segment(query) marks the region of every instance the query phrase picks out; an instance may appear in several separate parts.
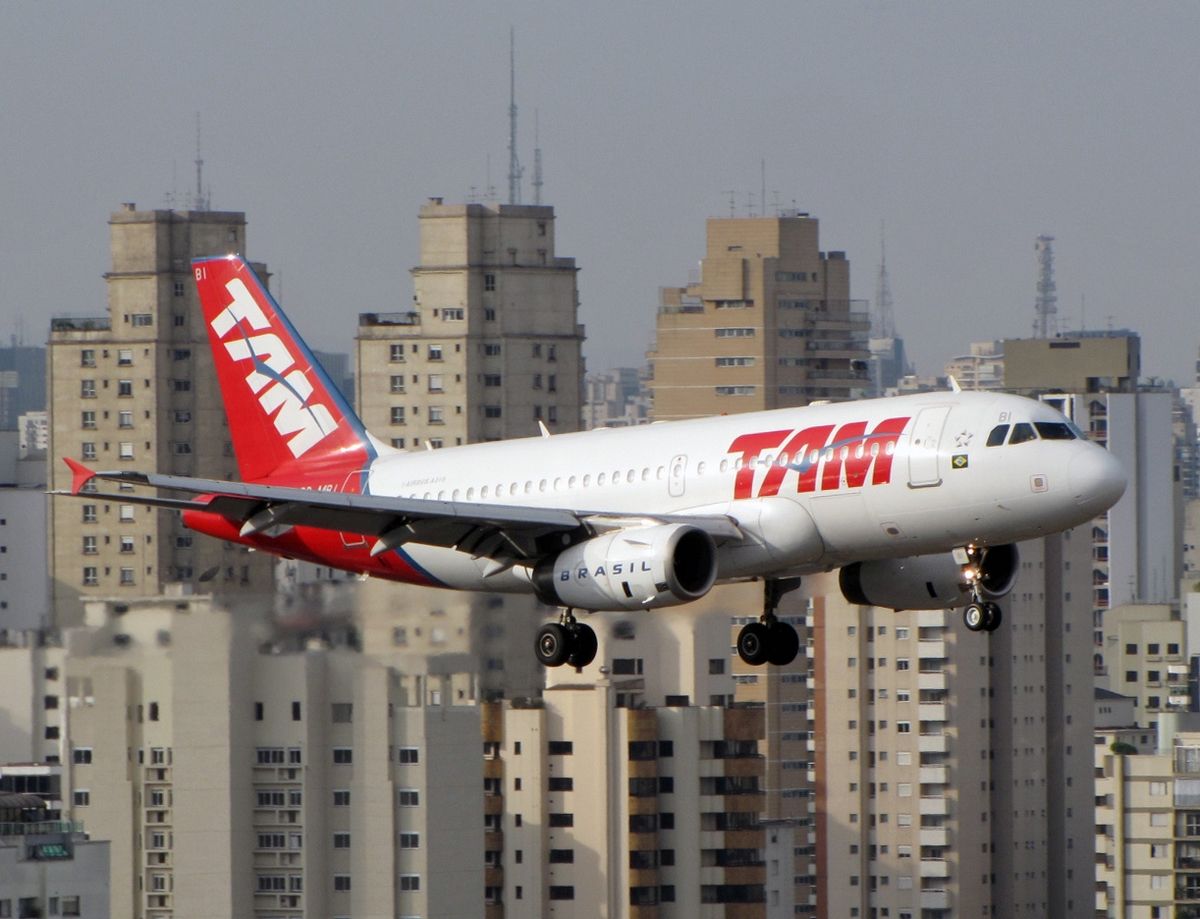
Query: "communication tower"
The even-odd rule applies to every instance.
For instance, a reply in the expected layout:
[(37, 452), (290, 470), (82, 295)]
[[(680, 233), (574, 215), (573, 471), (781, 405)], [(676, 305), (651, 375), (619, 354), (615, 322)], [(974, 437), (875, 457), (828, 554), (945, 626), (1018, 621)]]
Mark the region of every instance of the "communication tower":
[(1035, 250), (1038, 268), (1036, 289), (1034, 337), (1042, 339), (1051, 337), (1057, 333), (1057, 299), (1054, 273), (1053, 236), (1039, 235), (1035, 243)]

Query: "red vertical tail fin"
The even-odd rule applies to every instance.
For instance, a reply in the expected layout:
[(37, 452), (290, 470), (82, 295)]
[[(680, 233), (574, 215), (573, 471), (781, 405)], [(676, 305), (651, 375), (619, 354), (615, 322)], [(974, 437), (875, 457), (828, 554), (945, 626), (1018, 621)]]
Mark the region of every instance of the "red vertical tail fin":
[(365, 468), (375, 456), (376, 448), (361, 423), (247, 262), (236, 255), (193, 260), (193, 268), (240, 473), (246, 481), (283, 480), (300, 485), (312, 470), (330, 473), (343, 469), (348, 473)]

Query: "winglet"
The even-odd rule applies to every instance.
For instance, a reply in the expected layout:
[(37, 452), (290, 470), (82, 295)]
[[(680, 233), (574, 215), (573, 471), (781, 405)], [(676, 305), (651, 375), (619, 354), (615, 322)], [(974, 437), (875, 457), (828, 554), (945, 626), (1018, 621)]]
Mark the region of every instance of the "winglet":
[(72, 471), (72, 479), (71, 494), (75, 495), (79, 494), (82, 489), (95, 475), (94, 471), (80, 463), (68, 457), (64, 457), (64, 461)]

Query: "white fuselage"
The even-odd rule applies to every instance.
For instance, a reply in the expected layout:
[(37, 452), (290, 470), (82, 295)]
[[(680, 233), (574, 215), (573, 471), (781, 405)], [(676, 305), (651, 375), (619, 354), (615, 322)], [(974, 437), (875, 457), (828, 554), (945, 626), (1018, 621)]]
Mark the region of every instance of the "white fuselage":
[[(1035, 401), (1005, 394), (947, 392), (805, 407), (466, 446), (436, 451), (381, 454), (370, 467), (368, 488), (371, 494), (488, 504), (562, 508), (614, 518), (652, 518), (663, 515), (726, 515), (738, 524), (745, 538), (718, 543), (719, 579), (802, 574), (864, 560), (928, 554), (970, 544), (992, 545), (1036, 537), (1080, 524), (1111, 506), (1124, 488), (1124, 473), (1105, 450), (1072, 434), (1069, 439), (1032, 439), (988, 445), (989, 434), (1002, 425), (1040, 425), (1061, 434), (1065, 420), (1058, 412)], [(529, 590), (528, 571), (520, 567), (483, 579), (486, 561), (453, 550), (412, 544), (403, 548), (409, 558), (444, 586), (464, 589)]]

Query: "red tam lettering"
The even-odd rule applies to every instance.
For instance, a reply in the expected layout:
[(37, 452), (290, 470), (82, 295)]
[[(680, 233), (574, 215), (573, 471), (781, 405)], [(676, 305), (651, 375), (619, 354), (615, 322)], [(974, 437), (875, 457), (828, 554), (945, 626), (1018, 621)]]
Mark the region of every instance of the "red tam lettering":
[(742, 467), (736, 473), (734, 495), (735, 499), (746, 499), (752, 497), (754, 473), (754, 463), (762, 450), (777, 447), (791, 431), (781, 430), (741, 435), (732, 442), (727, 452), (732, 453), (741, 452)]
[(890, 482), (895, 446), (910, 419), (906, 416), (886, 419), (878, 424), (870, 433), (864, 436), (865, 423), (846, 425), (838, 431), (834, 441), (848, 450), (844, 461), (837, 455), (825, 465), (822, 480), (822, 489), (835, 489), (840, 486), (841, 470), (844, 465), (847, 488), (860, 488), (866, 483), (868, 472), (872, 472), (871, 485), (886, 484)]
[(822, 425), (799, 430), (784, 446), (782, 452), (787, 454), (791, 464), (787, 466), (774, 465), (768, 471), (759, 493), (759, 497), (767, 497), (777, 495), (781, 484), (789, 469), (795, 469), (799, 474), (797, 492), (813, 491), (815, 487), (817, 464), (815, 460), (810, 461), (808, 455), (811, 451), (820, 451), (825, 445), (833, 428), (833, 425)]

